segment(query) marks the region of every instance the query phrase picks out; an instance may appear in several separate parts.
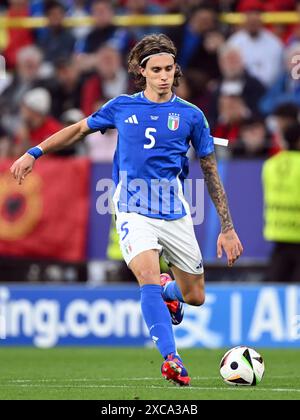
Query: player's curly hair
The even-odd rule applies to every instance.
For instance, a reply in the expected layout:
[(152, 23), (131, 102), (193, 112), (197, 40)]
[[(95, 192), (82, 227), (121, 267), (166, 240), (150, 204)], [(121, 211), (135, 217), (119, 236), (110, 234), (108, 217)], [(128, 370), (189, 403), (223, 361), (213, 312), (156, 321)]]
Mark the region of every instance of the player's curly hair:
[[(140, 64), (144, 58), (152, 54), (165, 53), (173, 54), (176, 62), (176, 58), (177, 50), (174, 44), (170, 38), (163, 34), (152, 34), (145, 37), (134, 46), (129, 55), (128, 62), (128, 72), (133, 75), (136, 86), (144, 90), (146, 87), (146, 79), (142, 75), (140, 71), (140, 67), (146, 68), (145, 67), (148, 61), (147, 59), (142, 65)], [(180, 66), (175, 62), (176, 67), (173, 86), (178, 87), (180, 78), (182, 76), (182, 72)]]

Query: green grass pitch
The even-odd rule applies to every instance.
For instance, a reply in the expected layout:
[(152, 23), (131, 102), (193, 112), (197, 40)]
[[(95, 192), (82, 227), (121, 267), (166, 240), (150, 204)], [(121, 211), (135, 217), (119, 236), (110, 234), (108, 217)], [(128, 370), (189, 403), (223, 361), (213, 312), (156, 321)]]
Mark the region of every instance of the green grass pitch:
[(14, 348), (0, 348), (0, 400), (9, 399), (82, 399), (105, 400), (121, 399), (130, 400), (160, 400), (243, 399), (300, 399), (300, 381), (299, 370), (300, 350), (290, 350), (281, 349), (271, 350), (257, 349), (264, 358), (266, 367), (265, 376), (260, 384), (255, 387), (232, 387), (224, 383), (219, 376), (219, 361), (226, 350), (191, 349), (180, 352), (192, 378), (192, 386), (183, 388), (175, 386), (162, 379), (160, 372), (161, 358), (156, 349), (130, 348), (109, 348), (105, 347), (89, 348), (56, 348), (52, 349)]

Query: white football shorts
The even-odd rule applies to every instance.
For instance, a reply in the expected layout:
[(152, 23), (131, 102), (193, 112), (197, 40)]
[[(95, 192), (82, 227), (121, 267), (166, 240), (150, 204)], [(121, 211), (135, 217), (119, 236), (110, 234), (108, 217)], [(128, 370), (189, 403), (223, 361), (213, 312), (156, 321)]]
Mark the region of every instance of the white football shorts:
[(176, 220), (167, 220), (151, 218), (137, 213), (133, 213), (119, 212), (117, 215), (116, 226), (119, 237), (120, 246), (124, 259), (128, 265), (133, 258), (144, 251), (153, 249), (158, 250), (168, 264), (173, 265), (186, 272), (194, 274), (202, 274), (204, 270), (201, 252), (197, 241), (195, 235), (192, 219), (190, 214)]

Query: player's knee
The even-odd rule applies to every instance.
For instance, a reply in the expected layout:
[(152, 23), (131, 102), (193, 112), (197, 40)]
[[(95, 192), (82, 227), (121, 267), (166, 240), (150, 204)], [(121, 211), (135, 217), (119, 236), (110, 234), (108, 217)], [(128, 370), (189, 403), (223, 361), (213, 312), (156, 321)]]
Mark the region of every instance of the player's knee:
[(205, 293), (202, 291), (199, 292), (187, 294), (184, 298), (185, 303), (186, 303), (192, 306), (200, 306), (204, 304), (205, 300)]
[(152, 283), (154, 282), (156, 278), (159, 278), (159, 273), (156, 272), (156, 270), (144, 268), (142, 268), (135, 273), (138, 280), (141, 284), (145, 284)]

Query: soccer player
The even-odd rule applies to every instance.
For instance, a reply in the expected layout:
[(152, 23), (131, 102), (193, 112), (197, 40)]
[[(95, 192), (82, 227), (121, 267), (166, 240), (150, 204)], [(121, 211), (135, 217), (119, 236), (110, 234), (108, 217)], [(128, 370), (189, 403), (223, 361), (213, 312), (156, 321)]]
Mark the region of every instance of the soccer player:
[[(83, 138), (90, 132), (116, 127), (119, 134), (118, 143), (114, 159), (113, 176), (116, 187), (113, 197), (116, 214), (116, 224), (123, 257), (140, 284), (142, 313), (151, 337), (156, 344), (164, 360), (161, 369), (162, 374), (166, 379), (181, 385), (190, 385), (190, 377), (176, 349), (172, 325), (181, 322), (183, 314), (183, 303), (199, 306), (205, 302), (204, 273), (201, 253), (195, 236), (191, 214), (183, 193), (183, 184), (188, 172), (188, 159), (186, 155), (191, 142), (199, 158), (207, 187), (220, 218), (221, 228), (217, 243), (217, 254), (220, 258), (224, 249), (230, 267), (244, 250), (234, 228), (224, 190), (218, 174), (213, 141), (207, 121), (200, 109), (176, 96), (172, 87), (177, 86), (182, 72), (176, 62), (176, 47), (166, 35), (148, 35), (134, 46), (129, 56), (129, 69), (141, 91), (133, 95), (121, 95), (109, 101), (96, 112), (87, 118), (58, 132), (44, 141), (38, 146), (30, 149), (12, 165), (11, 172), (20, 185), (32, 170), (36, 159), (45, 154), (66, 147)], [(159, 257), (161, 250), (170, 265), (176, 281), (167, 276), (160, 274)]]

